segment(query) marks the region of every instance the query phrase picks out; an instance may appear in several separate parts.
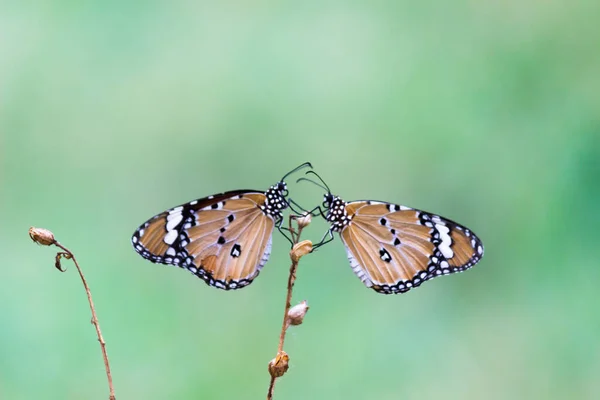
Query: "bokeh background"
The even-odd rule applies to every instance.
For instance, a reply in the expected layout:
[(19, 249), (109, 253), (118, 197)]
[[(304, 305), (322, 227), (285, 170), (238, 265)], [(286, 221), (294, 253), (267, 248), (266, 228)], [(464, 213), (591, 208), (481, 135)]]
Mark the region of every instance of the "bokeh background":
[[(310, 160), (335, 193), (347, 198), (387, 200), (435, 212), (464, 223), (480, 235), (487, 248), (483, 261), (469, 272), (436, 279), (405, 295), (383, 296), (365, 288), (350, 270), (340, 239), (302, 260), (293, 301), (307, 299), (311, 308), (304, 324), (290, 331), (285, 348), (292, 358), (290, 371), (276, 386), (275, 399), (600, 399), (600, 306), (598, 246), (600, 187), (600, 52), (599, 3), (554, 1), (362, 2), (86, 2), (58, 1), (33, 4), (5, 2), (0, 18), (0, 399), (106, 399), (106, 379), (83, 288), (72, 265), (64, 275), (54, 270), (54, 249), (33, 245), (26, 232), (31, 225), (49, 228), (77, 254), (91, 286), (112, 365), (118, 399), (264, 399), (269, 381), (266, 364), (276, 353), (289, 262), (287, 241), (276, 234), (272, 257), (258, 279), (244, 291), (226, 292), (212, 289), (185, 271), (149, 263), (136, 254), (129, 243), (133, 230), (151, 215), (189, 200), (236, 188), (265, 189), (298, 164)], [(324, 193), (315, 186), (290, 180), (293, 197), (307, 207), (319, 204)], [(315, 220), (305, 237), (317, 241), (327, 226)]]

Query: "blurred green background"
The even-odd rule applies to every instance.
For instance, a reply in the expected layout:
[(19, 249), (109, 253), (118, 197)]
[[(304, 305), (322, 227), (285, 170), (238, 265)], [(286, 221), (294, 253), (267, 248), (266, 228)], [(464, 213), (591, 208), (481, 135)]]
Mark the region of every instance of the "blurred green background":
[[(48, 228), (77, 255), (91, 286), (109, 354), (118, 399), (265, 399), (269, 379), (266, 366), (276, 351), (289, 264), (287, 241), (275, 234), (272, 258), (258, 279), (246, 289), (229, 293), (213, 289), (183, 270), (151, 264), (134, 253), (129, 238), (136, 227), (155, 213), (189, 200), (236, 188), (265, 189), (298, 164), (310, 160), (335, 193), (349, 199), (387, 200), (435, 212), (464, 223), (480, 235), (487, 248), (483, 261), (470, 272), (436, 279), (405, 295), (383, 296), (365, 288), (352, 273), (339, 239), (302, 260), (293, 301), (308, 300), (311, 309), (303, 325), (290, 330), (285, 348), (291, 358), (290, 372), (276, 384), (275, 399), (600, 399), (600, 278), (597, 246), (600, 217), (600, 39), (599, 2), (441, 1), (418, 4), (412, 1), (338, 2), (83, 2), (59, 1), (30, 4), (8, 1), (0, 7), (0, 51), (0, 397), (4, 399), (107, 399), (106, 379), (83, 288), (73, 266), (64, 275), (54, 270), (54, 249), (33, 245), (26, 232), (31, 225)], [(321, 203), (322, 192), (310, 184), (291, 185), (293, 197), (307, 207)], [(327, 227), (321, 220), (312, 224), (305, 237), (318, 241)]]

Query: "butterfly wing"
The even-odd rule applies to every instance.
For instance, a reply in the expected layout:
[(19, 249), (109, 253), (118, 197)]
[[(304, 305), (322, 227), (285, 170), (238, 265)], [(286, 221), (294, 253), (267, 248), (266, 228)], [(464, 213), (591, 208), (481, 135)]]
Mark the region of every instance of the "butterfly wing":
[(163, 212), (144, 223), (133, 233), (132, 242), (135, 250), (143, 257), (153, 262), (178, 266), (188, 270), (205, 281), (208, 285), (227, 290), (240, 288), (250, 284), (270, 257), (272, 234), (275, 223), (274, 218), (259, 207), (265, 204), (266, 195), (258, 191), (240, 190), (225, 193), (190, 202)]
[(346, 247), (351, 266), (357, 276), (368, 286), (381, 293), (388, 294), (405, 292), (434, 277), (463, 271), (475, 265), (483, 257), (483, 245), (479, 238), (467, 228), (437, 215), (393, 204), (370, 201), (354, 201), (346, 204), (345, 209), (351, 220), (340, 232), (341, 238)]

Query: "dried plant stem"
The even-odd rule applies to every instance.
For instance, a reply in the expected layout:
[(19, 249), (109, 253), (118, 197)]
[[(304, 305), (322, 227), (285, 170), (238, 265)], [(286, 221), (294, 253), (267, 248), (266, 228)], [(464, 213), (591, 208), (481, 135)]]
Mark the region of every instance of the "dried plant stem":
[(276, 377), (272, 376), (271, 377), (267, 395), (267, 400), (272, 400), (273, 392), (276, 379)]
[[(283, 347), (288, 326), (289, 326), (288, 318), (287, 318), (289, 310), (291, 306), (291, 302), (293, 287), (296, 277), (296, 273), (298, 262), (292, 261), (292, 262), (288, 279), (287, 292), (283, 321), (279, 339), (279, 342), (277, 354), (279, 354), (283, 351)], [(267, 399), (271, 400), (273, 395), (273, 391), (276, 379), (275, 375), (271, 377), (267, 398)]]
[(106, 349), (106, 344), (102, 335), (100, 325), (96, 313), (91, 292), (83, 273), (73, 253), (67, 248), (55, 240), (53, 233), (47, 229), (31, 227), (29, 230), (29, 235), (34, 242), (40, 245), (49, 246), (54, 245), (63, 250), (57, 253), (55, 259), (55, 266), (59, 271), (64, 272), (61, 266), (61, 258), (71, 259), (74, 263), (77, 269), (86, 292), (92, 315), (92, 323), (95, 327), (103, 358), (107, 376), (109, 388), (109, 400), (115, 400), (114, 390), (108, 357)]
[(72, 259), (77, 269), (86, 292), (92, 315), (92, 323), (95, 327), (98, 338), (100, 344), (109, 386), (109, 400), (115, 400), (114, 388), (113, 385), (111, 372), (106, 348), (106, 344), (102, 335), (100, 326), (95, 309), (91, 292), (83, 273), (73, 253), (68, 249), (57, 241), (54, 244), (68, 254), (70, 259)]
[(291, 265), (288, 279), (287, 290), (287, 294), (284, 315), (282, 327), (279, 340), (278, 352), (282, 352), (285, 339), (285, 337), (289, 323), (287, 317), (289, 310), (291, 306), (291, 301), (293, 288), (296, 278), (296, 274), (298, 263), (293, 261)]
[(272, 400), (274, 387), (276, 379), (284, 373), (287, 369), (287, 363), (288, 357), (283, 350), (284, 343), (287, 330), (290, 324), (288, 315), (291, 307), (291, 303), (293, 288), (296, 279), (296, 275), (300, 257), (294, 254), (295, 245), (299, 243), (300, 236), (304, 225), (299, 223), (297, 231), (293, 227), (292, 222), (298, 218), (292, 215), (289, 220), (289, 231), (291, 235), (293, 244), (293, 248), (290, 253), (291, 263), (287, 286), (287, 292), (284, 310), (282, 325), (279, 338), (277, 356), (274, 360), (277, 365), (282, 359), (285, 364), (283, 371), (280, 375), (271, 372), (271, 377), (267, 395), (267, 400)]
[(271, 400), (273, 395), (273, 393), (276, 377), (272, 376), (271, 377), (269, 387), (267, 395), (267, 400)]

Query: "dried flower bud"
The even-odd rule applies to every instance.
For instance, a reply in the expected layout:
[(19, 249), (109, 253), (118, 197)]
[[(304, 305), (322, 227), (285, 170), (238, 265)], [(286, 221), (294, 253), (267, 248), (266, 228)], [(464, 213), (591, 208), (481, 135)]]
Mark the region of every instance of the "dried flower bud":
[(294, 245), (290, 253), (290, 256), (293, 262), (297, 263), (301, 257), (311, 252), (312, 250), (312, 242), (309, 240), (305, 240), (303, 241), (298, 243)]
[(309, 225), (311, 223), (312, 219), (312, 214), (308, 213), (304, 213), (303, 215), (297, 218), (296, 219), (297, 223), (299, 228), (302, 229)]
[(305, 299), (304, 301), (289, 309), (287, 319), (290, 325), (299, 325), (302, 323), (305, 316), (309, 308)]
[(32, 240), (38, 244), (42, 245), (49, 246), (55, 243), (54, 236), (52, 232), (46, 229), (40, 228), (30, 227), (29, 234)]
[(289, 367), (289, 356), (283, 350), (277, 354), (276, 358), (272, 359), (269, 363), (268, 368), (270, 375), (274, 378), (280, 377), (284, 375), (287, 371)]

